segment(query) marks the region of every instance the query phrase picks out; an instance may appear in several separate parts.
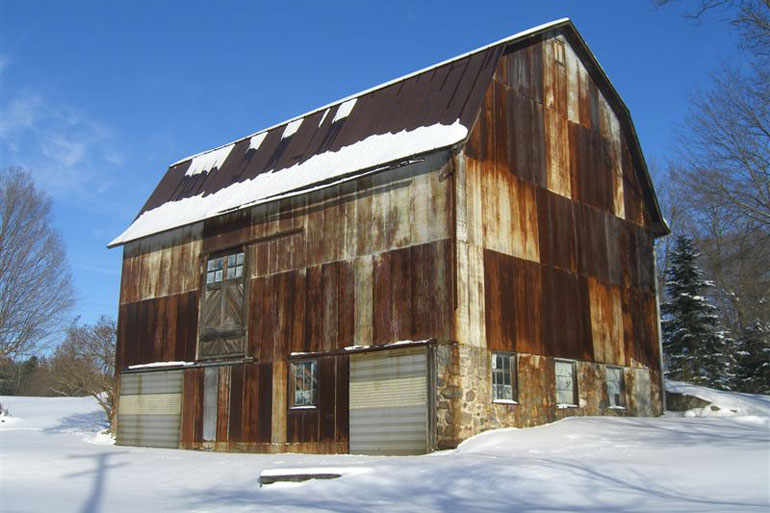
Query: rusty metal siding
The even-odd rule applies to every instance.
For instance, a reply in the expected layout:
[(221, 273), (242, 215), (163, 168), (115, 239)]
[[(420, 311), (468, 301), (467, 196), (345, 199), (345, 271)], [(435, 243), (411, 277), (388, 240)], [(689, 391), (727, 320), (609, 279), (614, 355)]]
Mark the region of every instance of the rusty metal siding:
[[(469, 243), (483, 248), (483, 303), (477, 310), (482, 314), (483, 330), (467, 329), (460, 334), (482, 333), (488, 350), (503, 350), (625, 365), (639, 364), (657, 368), (656, 330), (651, 308), (653, 265), (650, 259), (653, 238), (646, 212), (649, 208), (639, 177), (643, 173), (631, 157), (631, 142), (618, 114), (573, 46), (574, 41), (566, 39), (565, 63), (554, 62), (551, 41), (547, 39), (512, 49), (501, 59), (464, 152), (466, 163), (462, 193), (465, 197), (463, 217)], [(517, 134), (528, 134), (530, 145), (526, 152), (527, 167), (517, 161)], [(458, 278), (474, 288), (473, 277), (460, 274)], [(522, 195), (520, 183), (533, 189), (532, 194)], [(535, 251), (521, 250), (534, 240)], [(532, 74), (533, 64), (541, 72)], [(546, 137), (532, 136), (543, 131)], [(462, 343), (475, 344), (472, 338)]]
[(542, 265), (543, 316), (542, 331), (547, 355), (586, 361), (594, 361), (591, 333), (590, 310), (588, 296), (588, 282), (586, 278)]
[(451, 246), (447, 240), (381, 253), (374, 258), (373, 265), (367, 269), (367, 277), (356, 271), (350, 262), (338, 262), (252, 279), (249, 329), (254, 357), (264, 361), (286, 359), (290, 352), (331, 351), (355, 344), (356, 320), (365, 304), (356, 304), (356, 291), (363, 287), (373, 295), (369, 313), (372, 337), (366, 344), (383, 344), (410, 339), (447, 337), (451, 328)]
[(230, 391), (229, 398), (230, 406), (229, 411), (227, 441), (231, 443), (242, 442), (243, 407), (245, 390), (244, 386), (245, 364), (236, 364), (231, 367), (230, 374)]
[(195, 349), (197, 334), (197, 321), (198, 295), (196, 290), (188, 293), (119, 305), (117, 360), (116, 364), (118, 368), (161, 361), (191, 361), (195, 359)]
[(242, 210), (203, 221), (202, 240), (201, 251), (204, 253), (210, 253), (225, 249), (236, 247), (251, 239), (251, 212), (248, 210)]
[(574, 203), (543, 188), (537, 188), (537, 197), (538, 221), (540, 250), (540, 262), (573, 273), (577, 272), (577, 235)]
[(120, 305), (144, 300), (175, 295), (197, 290), (199, 281), (196, 271), (198, 266), (198, 259), (201, 248), (201, 223), (149, 237), (124, 245), (120, 298)]
[(374, 258), (372, 283), (373, 295), (373, 344), (378, 345), (405, 340), (425, 338), (447, 339), (449, 335), (452, 303), (451, 298), (451, 246), (448, 240), (424, 245), (413, 246), (405, 250), (398, 250), (382, 253)]
[(204, 368), (184, 369), (182, 406), (181, 447), (190, 447), (194, 444), (202, 441), (203, 413), (203, 386)]
[(485, 328), (488, 349), (492, 351), (511, 351), (545, 355), (542, 333), (542, 317), (543, 303), (540, 266), (535, 263), (485, 249), (484, 254)]
[(578, 263), (577, 270), (579, 274), (596, 277), (604, 281), (609, 281), (609, 272), (607, 232), (605, 222), (606, 217), (605, 212), (596, 210), (584, 204), (574, 203), (576, 233), (577, 232)]
[[(319, 357), (318, 404), (313, 408), (288, 408), (286, 415), (286, 440), (294, 449), (302, 451), (312, 451), (320, 448), (337, 452), (341, 450), (346, 451), (348, 440), (348, 393), (349, 357), (345, 355)], [(291, 385), (287, 382), (287, 391)]]
[(272, 363), (260, 363), (244, 365), (244, 379), (243, 386), (244, 390), (241, 429), (241, 441), (253, 443), (267, 443), (271, 442), (272, 378)]

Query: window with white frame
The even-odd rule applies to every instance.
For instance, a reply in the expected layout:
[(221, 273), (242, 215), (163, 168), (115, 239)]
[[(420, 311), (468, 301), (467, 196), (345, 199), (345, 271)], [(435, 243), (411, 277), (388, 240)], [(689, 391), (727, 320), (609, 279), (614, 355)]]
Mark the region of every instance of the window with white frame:
[(610, 408), (623, 408), (626, 406), (624, 380), (624, 373), (622, 368), (618, 367), (608, 367), (606, 369), (606, 379), (607, 385), (608, 403)]
[(556, 360), (555, 365), (556, 395), (556, 401), (558, 406), (577, 406), (578, 402), (578, 396), (576, 374), (576, 367), (575, 362), (570, 361)]
[(291, 407), (295, 408), (300, 407), (311, 407), (317, 405), (318, 393), (318, 364), (317, 360), (305, 360), (307, 361), (294, 362), (291, 364), (292, 384)]
[(492, 393), (494, 402), (514, 402), (518, 401), (517, 371), (517, 359), (515, 354), (511, 353), (492, 353)]

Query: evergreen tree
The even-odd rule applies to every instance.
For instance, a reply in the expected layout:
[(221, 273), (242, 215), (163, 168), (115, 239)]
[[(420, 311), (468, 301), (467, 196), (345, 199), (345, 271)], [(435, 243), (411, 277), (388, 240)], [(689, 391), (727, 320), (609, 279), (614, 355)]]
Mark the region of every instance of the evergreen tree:
[(668, 300), (661, 306), (664, 356), (666, 361), (666, 376), (673, 379), (720, 389), (729, 389), (732, 376), (732, 358), (728, 350), (729, 342), (719, 324), (716, 309), (708, 301), (704, 295), (712, 283), (702, 279), (697, 263), (698, 254), (691, 239), (678, 235), (671, 257), (671, 264), (666, 273), (666, 289)]
[(752, 393), (770, 394), (770, 324), (762, 324), (757, 320), (752, 326), (746, 329), (738, 341), (738, 349), (736, 353), (735, 388), (740, 391)]

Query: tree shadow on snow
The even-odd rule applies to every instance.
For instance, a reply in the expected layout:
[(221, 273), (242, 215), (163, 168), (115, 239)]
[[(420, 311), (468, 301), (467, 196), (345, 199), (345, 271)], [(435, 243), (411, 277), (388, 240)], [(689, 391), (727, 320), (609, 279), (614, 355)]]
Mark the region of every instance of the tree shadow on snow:
[[(744, 422), (730, 417), (714, 418), (707, 417), (703, 418), (677, 418), (675, 422), (662, 422), (658, 419), (642, 419), (638, 418), (618, 419), (612, 421), (630, 425), (630, 440), (642, 440), (645, 445), (651, 445), (657, 447), (663, 447), (718, 444), (722, 448), (743, 448), (754, 451), (758, 444), (762, 445), (770, 442), (770, 431), (767, 426)], [(602, 420), (597, 420), (597, 432), (607, 425), (602, 424)], [(613, 441), (623, 442), (617, 435), (611, 434)]]
[(69, 455), (70, 459), (94, 459), (94, 468), (90, 470), (86, 470), (65, 475), (65, 478), (70, 479), (90, 475), (94, 476), (92, 488), (89, 495), (78, 512), (83, 513), (98, 513), (102, 512), (102, 500), (104, 493), (106, 479), (108, 471), (117, 468), (130, 464), (128, 462), (116, 463), (109, 463), (109, 459), (118, 455), (126, 454), (126, 451), (118, 452), (104, 452), (96, 454), (86, 455)]
[[(730, 501), (713, 497), (699, 496), (668, 485), (664, 482), (665, 476), (657, 478), (632, 469), (634, 463), (629, 463), (627, 468), (623, 470), (623, 477), (615, 473), (605, 472), (589, 465), (579, 464), (573, 461), (538, 459), (537, 466), (550, 468), (567, 475), (584, 480), (584, 485), (579, 487), (585, 494), (586, 503), (593, 501), (590, 510), (600, 509), (606, 511), (653, 511), (663, 503), (671, 505), (673, 509), (685, 511), (696, 511), (704, 509), (714, 511), (733, 511), (737, 509), (746, 510), (766, 511), (767, 504), (762, 502)], [(600, 502), (595, 495), (597, 491), (615, 496), (621, 495), (632, 495), (631, 503), (627, 505), (617, 505), (614, 500)], [(651, 501), (645, 508), (646, 501)], [(715, 496), (722, 495), (716, 491)], [(613, 467), (617, 469), (617, 462)]]
[[(429, 459), (422, 457), (406, 460), (395, 458), (384, 465), (375, 465), (372, 473), (329, 481), (313, 481), (281, 488), (256, 488), (256, 474), (252, 486), (215, 487), (184, 490), (179, 496), (192, 509), (203, 507), (214, 510), (228, 506), (245, 507), (282, 511), (288, 510), (349, 512), (404, 511), (478, 512), (505, 511), (530, 512), (538, 511), (615, 512), (652, 511), (664, 504), (681, 511), (699, 510), (730, 511), (739, 509), (749, 511), (765, 511), (767, 504), (761, 503), (721, 500), (716, 492), (714, 497), (702, 497), (667, 485), (664, 480), (627, 468), (619, 476), (576, 461), (533, 458), (476, 457), (470, 458), (458, 457), (450, 463), (445, 460), (433, 468)], [(553, 479), (563, 484), (555, 487)]]
[(42, 431), (49, 433), (84, 432), (96, 432), (109, 427), (104, 411), (96, 410), (91, 412), (74, 414), (61, 418), (58, 424), (47, 428)]

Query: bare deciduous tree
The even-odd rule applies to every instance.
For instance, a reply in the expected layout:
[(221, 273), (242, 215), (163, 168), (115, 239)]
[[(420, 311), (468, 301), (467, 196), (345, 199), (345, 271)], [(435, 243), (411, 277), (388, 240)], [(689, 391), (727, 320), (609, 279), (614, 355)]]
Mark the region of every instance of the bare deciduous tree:
[(32, 353), (39, 349), (60, 325), (74, 301), (73, 291), (63, 243), (52, 225), (51, 214), (51, 202), (44, 192), (36, 188), (29, 173), (19, 168), (10, 168), (0, 171), (0, 359), (8, 359)]
[(725, 67), (715, 76), (712, 88), (694, 99), (681, 138), (681, 155), (686, 165), (685, 178), (698, 203), (719, 207), (729, 216), (749, 222), (770, 232), (770, 71), (757, 69), (753, 73), (745, 74), (734, 68)]
[[(770, 56), (770, 0), (700, 0), (696, 2), (686, 1), (688, 7), (685, 16), (699, 21), (706, 13), (721, 12), (727, 13), (729, 23), (738, 29), (744, 48), (758, 55)], [(652, 0), (658, 6), (664, 6), (680, 2), (679, 0)]]
[[(671, 166), (659, 189), (671, 188), (672, 194), (660, 197), (676, 215), (674, 232), (692, 237), (696, 242), (701, 254), (700, 264), (705, 273), (715, 284), (712, 300), (717, 307), (723, 324), (737, 337), (749, 326), (770, 321), (770, 60), (770, 0), (699, 0), (688, 5), (687, 16), (696, 19), (714, 14), (725, 17), (738, 31), (744, 51), (740, 56), (743, 60), (715, 71), (711, 85), (691, 99), (688, 116), (680, 130), (678, 159)], [(673, 4), (678, 0), (654, 0), (659, 5)]]
[(52, 387), (58, 394), (68, 396), (89, 395), (94, 397), (105, 412), (112, 426), (114, 426), (114, 382), (116, 335), (116, 322), (103, 315), (94, 325), (78, 324), (76, 320), (67, 331), (66, 339), (56, 350), (51, 363)]

